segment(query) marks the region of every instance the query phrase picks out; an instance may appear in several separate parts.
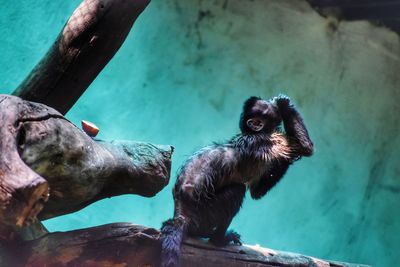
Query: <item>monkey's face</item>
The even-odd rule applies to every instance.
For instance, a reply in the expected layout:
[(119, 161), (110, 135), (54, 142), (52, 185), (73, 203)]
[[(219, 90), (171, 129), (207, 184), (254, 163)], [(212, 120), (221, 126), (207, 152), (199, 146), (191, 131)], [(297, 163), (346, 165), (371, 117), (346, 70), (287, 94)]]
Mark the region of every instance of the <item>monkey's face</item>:
[(245, 102), (241, 116), (240, 121), (240, 128), (243, 133), (247, 134), (266, 133), (270, 133), (278, 127), (282, 121), (282, 119), (279, 113), (278, 108), (273, 102), (264, 100), (260, 98), (256, 97), (251, 97)]

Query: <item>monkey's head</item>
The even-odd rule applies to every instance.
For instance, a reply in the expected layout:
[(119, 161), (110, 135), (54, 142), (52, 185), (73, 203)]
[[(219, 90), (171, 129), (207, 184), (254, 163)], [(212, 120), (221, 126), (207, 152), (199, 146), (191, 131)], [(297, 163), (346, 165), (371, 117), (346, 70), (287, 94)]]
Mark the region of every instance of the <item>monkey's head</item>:
[(267, 101), (262, 99), (258, 97), (253, 96), (246, 100), (243, 106), (243, 110), (240, 119), (239, 126), (243, 134), (271, 133), (273, 131), (279, 126), (282, 121), (277, 105), (272, 101)]

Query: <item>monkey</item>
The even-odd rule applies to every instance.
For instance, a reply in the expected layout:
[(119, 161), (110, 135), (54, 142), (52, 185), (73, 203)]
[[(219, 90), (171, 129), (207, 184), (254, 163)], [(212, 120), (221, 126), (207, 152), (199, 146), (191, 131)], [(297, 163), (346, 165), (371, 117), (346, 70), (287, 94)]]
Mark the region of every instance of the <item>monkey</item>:
[[(224, 246), (230, 243), (241, 245), (240, 235), (234, 231), (227, 231), (232, 219), (239, 212), (248, 187), (252, 199), (260, 199), (282, 178), (291, 164), (304, 156), (310, 157), (313, 153), (313, 144), (300, 114), (287, 96), (281, 95), (268, 100), (253, 96), (247, 99), (244, 103), (239, 122), (240, 133), (225, 143), (215, 143), (200, 150), (190, 157), (183, 165), (180, 170), (173, 190), (174, 206), (174, 218), (164, 222), (161, 229), (161, 267), (179, 267), (181, 242), (186, 236), (208, 238), (211, 243), (218, 246)], [(283, 122), (284, 132), (280, 129)]]

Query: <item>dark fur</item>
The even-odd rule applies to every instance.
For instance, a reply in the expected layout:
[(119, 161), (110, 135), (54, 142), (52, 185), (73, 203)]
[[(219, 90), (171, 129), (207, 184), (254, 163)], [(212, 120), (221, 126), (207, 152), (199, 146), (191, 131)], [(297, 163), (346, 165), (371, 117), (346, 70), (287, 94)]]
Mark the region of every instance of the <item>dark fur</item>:
[[(182, 241), (186, 235), (197, 237), (209, 238), (210, 242), (220, 246), (226, 245), (230, 243), (240, 244), (240, 236), (235, 232), (227, 230), (233, 218), (240, 209), (247, 186), (253, 199), (258, 199), (264, 196), (285, 174), (290, 164), (302, 156), (310, 156), (313, 151), (313, 145), (309, 137), (301, 116), (290, 102), (289, 97), (279, 96), (270, 101), (265, 101), (256, 97), (249, 98), (244, 104), (239, 124), (242, 133), (224, 144), (215, 144), (201, 150), (192, 156), (184, 165), (180, 171), (173, 192), (175, 204), (174, 218), (164, 223), (162, 229), (162, 267), (174, 267), (179, 266), (180, 249)], [(279, 126), (283, 120), (285, 134), (281, 133)]]

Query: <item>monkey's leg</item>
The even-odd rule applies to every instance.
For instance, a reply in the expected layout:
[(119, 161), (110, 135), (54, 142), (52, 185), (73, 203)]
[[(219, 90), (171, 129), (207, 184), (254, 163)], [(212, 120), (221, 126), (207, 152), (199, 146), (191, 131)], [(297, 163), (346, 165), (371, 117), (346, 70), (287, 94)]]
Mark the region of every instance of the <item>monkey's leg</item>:
[(240, 235), (233, 231), (226, 232), (234, 216), (237, 214), (241, 207), (245, 194), (246, 189), (245, 185), (241, 184), (235, 184), (223, 188), (215, 193), (215, 197), (211, 200), (210, 206), (213, 212), (213, 217), (216, 219), (217, 225), (216, 229), (210, 237), (210, 241), (214, 244), (219, 246), (223, 246), (228, 244), (232, 242), (236, 244), (241, 244), (240, 239)]

